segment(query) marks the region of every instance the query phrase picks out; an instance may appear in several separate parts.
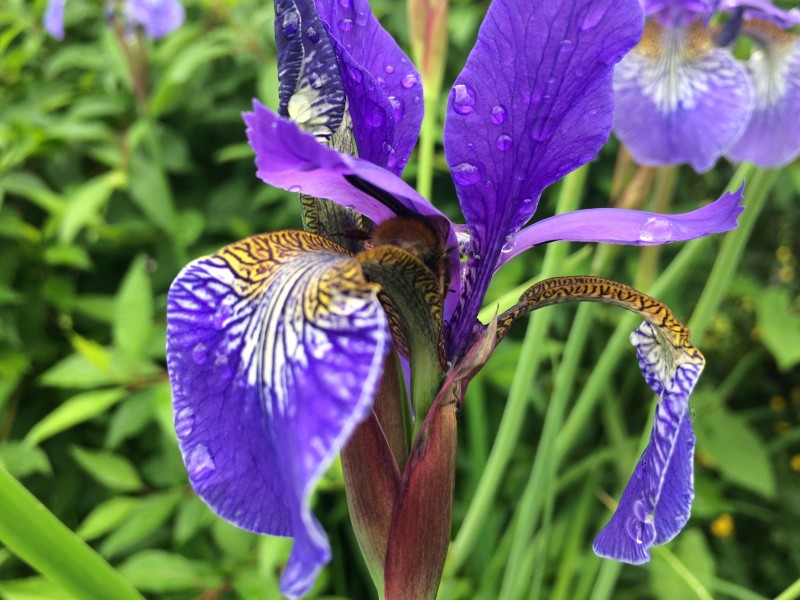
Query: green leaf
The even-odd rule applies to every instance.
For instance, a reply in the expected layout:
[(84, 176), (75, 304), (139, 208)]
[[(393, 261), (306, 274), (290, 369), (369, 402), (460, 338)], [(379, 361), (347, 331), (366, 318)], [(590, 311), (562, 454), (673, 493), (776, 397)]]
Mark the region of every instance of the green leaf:
[(52, 472), (49, 461), (45, 453), (40, 448), (32, 448), (18, 442), (8, 442), (0, 445), (0, 465), (6, 469), (13, 475), (18, 478), (22, 478), (36, 473), (49, 474)]
[(767, 287), (754, 297), (756, 302), (758, 323), (762, 340), (775, 359), (781, 371), (787, 371), (800, 362), (800, 307), (792, 307), (791, 295), (788, 289)]
[(86, 472), (99, 483), (111, 489), (124, 492), (140, 490), (143, 486), (135, 467), (126, 459), (110, 452), (85, 449), (74, 445), (70, 450), (71, 455)]
[(39, 378), (42, 385), (60, 388), (93, 388), (114, 383), (114, 377), (110, 372), (99, 368), (85, 357), (79, 354), (72, 354), (45, 371)]
[(108, 557), (116, 556), (128, 550), (162, 528), (167, 520), (172, 516), (183, 494), (181, 488), (153, 495), (143, 500), (136, 509), (121, 526), (108, 536), (100, 547), (101, 554)]
[(149, 275), (147, 271), (147, 259), (144, 255), (140, 255), (135, 258), (124, 277), (115, 299), (115, 310), (113, 326), (113, 336), (116, 344), (127, 357), (134, 358), (139, 358), (144, 356), (152, 325), (152, 289)]
[(44, 258), (45, 262), (52, 265), (69, 267), (81, 270), (89, 270), (92, 266), (92, 262), (88, 253), (82, 247), (70, 245), (55, 245), (46, 247), (44, 254)]
[[(165, 175), (151, 156), (142, 150), (137, 150), (132, 153), (129, 167), (130, 171), (130, 181), (129, 188), (131, 197), (139, 208), (150, 221), (172, 237), (178, 234), (179, 230), (171, 191)], [(142, 122), (141, 127), (142, 135), (147, 137), (149, 124)]]
[(113, 171), (92, 179), (68, 193), (67, 206), (62, 216), (58, 227), (59, 241), (65, 244), (71, 243), (82, 228), (89, 224), (102, 223), (100, 212), (110, 197), (113, 190), (122, 186), (125, 180), (124, 173)]
[(127, 392), (121, 388), (86, 392), (72, 397), (59, 406), (35, 425), (24, 438), (24, 442), (30, 445), (38, 445), (44, 440), (76, 425), (102, 414), (126, 396)]
[(111, 449), (116, 448), (125, 440), (137, 434), (154, 419), (156, 396), (163, 387), (170, 388), (167, 381), (152, 387), (147, 388), (130, 396), (121, 404), (112, 417), (106, 432), (105, 446)]
[(675, 544), (653, 549), (650, 571), (650, 585), (657, 598), (664, 600), (703, 598), (710, 598), (715, 572), (715, 562), (701, 531), (693, 528), (682, 532)]
[(30, 578), (12, 580), (4, 582), (0, 582), (0, 596), (5, 600), (75, 600), (76, 597), (65, 590), (61, 586), (42, 577), (28, 577)]
[(122, 496), (105, 501), (94, 508), (77, 529), (76, 533), (85, 540), (90, 540), (103, 535), (115, 528), (128, 518), (142, 503), (142, 499)]
[(30, 364), (27, 356), (20, 352), (0, 352), (0, 409), (2, 409), (10, 396), (17, 388), (22, 378), (30, 368)]
[(221, 586), (223, 582), (222, 576), (208, 563), (195, 560), (190, 560), (178, 555), (158, 550), (146, 550), (136, 554), (124, 562), (120, 567), (120, 571), (138, 588), (150, 592), (169, 592), (213, 589)]
[(698, 443), (698, 449), (706, 454), (725, 480), (750, 490), (768, 499), (774, 498), (776, 492), (774, 474), (765, 445), (757, 434), (743, 418), (722, 407), (710, 407), (698, 412), (694, 421)]
[(182, 545), (189, 541), (197, 532), (218, 520), (212, 512), (197, 495), (191, 494), (183, 499), (177, 512), (174, 530), (174, 539), (177, 544)]

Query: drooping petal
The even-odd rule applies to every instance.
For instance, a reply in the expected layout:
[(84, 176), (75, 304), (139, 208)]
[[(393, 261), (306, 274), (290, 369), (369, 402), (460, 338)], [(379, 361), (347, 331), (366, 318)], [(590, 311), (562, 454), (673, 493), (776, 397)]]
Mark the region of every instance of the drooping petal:
[(167, 358), (173, 393), (176, 431), (192, 486), (217, 514), (241, 527), (256, 532), (294, 537), (294, 545), (281, 585), (284, 593), (295, 598), (309, 589), (320, 568), (330, 559), (330, 549), (324, 532), (311, 512), (310, 497), (316, 483), (355, 428), (369, 413), (390, 344), (389, 325), (377, 299), (377, 286), (366, 282), (357, 263), (336, 245), (310, 233), (285, 231), (251, 237), (189, 264), (172, 284), (168, 300)]
[(60, 40), (64, 40), (64, 13), (66, 0), (49, 0), (45, 11), (44, 20), (44, 26), (47, 32), (55, 39)]
[(367, 0), (317, 0), (316, 4), (322, 19), (325, 23), (339, 61), (341, 74), (349, 102), (349, 109), (353, 119), (353, 131), (360, 157), (400, 175), (416, 143), (423, 114), (422, 87), (418, 72), (394, 40), (373, 15)]
[(665, 28), (652, 21), (647, 24), (642, 42), (621, 61), (614, 74), (614, 86), (616, 105), (614, 116), (614, 132), (628, 148), (636, 161), (642, 164), (655, 166), (688, 163), (698, 172), (707, 171), (743, 132), (753, 106), (751, 87), (746, 71), (727, 50), (714, 47), (709, 32), (696, 23), (686, 28)]
[(279, 74), (279, 114), (296, 122), (302, 130), (312, 133), (319, 139), (327, 141), (341, 125), (346, 103), (344, 90), (335, 54), (312, 0), (275, 0), (275, 35)]
[(532, 224), (518, 233), (512, 246), (508, 245), (498, 261), (498, 268), (522, 252), (534, 246), (554, 241), (591, 242), (633, 245), (655, 245), (689, 240), (711, 234), (729, 231), (737, 226), (737, 217), (745, 210), (742, 205), (744, 184), (735, 193), (728, 192), (712, 203), (699, 209), (686, 213), (671, 215), (623, 209), (605, 208), (579, 210), (554, 216)]
[(142, 27), (149, 38), (159, 39), (170, 33), (182, 25), (185, 15), (184, 9), (179, 0), (128, 0), (125, 9), (126, 22)]
[(704, 366), (703, 356), (688, 343), (688, 336), (682, 345), (673, 345), (646, 321), (631, 336), (631, 341), (636, 348), (640, 367), (646, 379), (659, 397), (650, 441), (620, 499), (619, 505), (611, 519), (594, 540), (594, 551), (600, 556), (634, 564), (646, 563), (650, 557), (649, 547), (670, 541), (688, 521), (694, 495), (693, 476), (694, 435), (692, 431), (689, 407), (689, 396)]
[(748, 22), (743, 27), (743, 32), (754, 37), (758, 43), (760, 49), (754, 52), (747, 64), (754, 85), (755, 95), (755, 106), (746, 129), (742, 135), (727, 153), (728, 157), (736, 161), (750, 161), (762, 167), (781, 167), (800, 155), (800, 112), (797, 108), (800, 101), (800, 38), (767, 22)]
[(460, 353), (481, 302), (497, 258), (507, 239), (532, 216), (542, 189), (591, 159), (608, 138), (613, 106), (611, 79), (614, 64), (638, 41), (641, 31), (642, 12), (637, 0), (563, 0), (544, 2), (521, 0), (494, 0), (478, 33), (478, 40), (449, 95), (444, 136), (445, 152), (471, 234), (469, 269), (469, 289), (463, 293), (467, 303), (459, 312), (450, 335), (452, 351)]
[(244, 114), (248, 139), (255, 152), (258, 177), (270, 185), (320, 198), (324, 198), (357, 211), (376, 223), (380, 223), (396, 215), (423, 215), (439, 229), (446, 244), (451, 269), (450, 290), (445, 306), (445, 319), (449, 318), (460, 289), (458, 248), (452, 222), (398, 176), (370, 162), (340, 153), (317, 142), (314, 137), (299, 130), (295, 123), (284, 120), (254, 99), (254, 112)]

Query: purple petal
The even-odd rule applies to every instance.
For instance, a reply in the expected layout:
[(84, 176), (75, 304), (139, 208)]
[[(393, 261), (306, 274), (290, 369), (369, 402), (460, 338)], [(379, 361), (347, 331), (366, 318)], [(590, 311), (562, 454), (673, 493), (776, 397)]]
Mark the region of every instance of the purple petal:
[(147, 36), (153, 39), (159, 39), (170, 33), (182, 25), (185, 16), (184, 9), (179, 0), (128, 0), (125, 10), (126, 20), (130, 23), (143, 27)]
[(659, 396), (650, 441), (620, 499), (619, 505), (611, 519), (594, 540), (594, 551), (600, 556), (634, 564), (646, 563), (650, 557), (649, 547), (669, 541), (683, 528), (689, 517), (693, 496), (693, 465), (694, 439), (688, 405), (689, 397), (704, 366), (703, 356), (684, 339), (684, 345), (678, 345), (646, 321), (630, 337), (636, 349), (640, 367), (648, 383)]
[(645, 15), (657, 20), (662, 25), (666, 27), (685, 27), (699, 18), (709, 17), (715, 10), (719, 0), (645, 0)]
[(752, 109), (752, 92), (746, 71), (727, 50), (714, 47), (707, 32), (696, 23), (688, 28), (663, 28), (654, 22), (649, 22), (641, 43), (621, 61), (614, 75), (615, 101), (614, 130), (638, 163), (655, 166), (688, 163), (698, 172), (707, 171), (743, 132)]
[(671, 215), (632, 210), (608, 208), (579, 210), (554, 216), (535, 223), (522, 230), (516, 237), (513, 247), (507, 245), (507, 251), (502, 254), (498, 262), (498, 268), (522, 252), (534, 246), (554, 241), (590, 242), (632, 245), (654, 245), (689, 240), (711, 234), (729, 231), (737, 226), (737, 217), (745, 210), (742, 205), (744, 184), (735, 193), (727, 192), (719, 199), (699, 209), (686, 213)]
[(744, 31), (758, 40), (760, 49), (754, 52), (747, 65), (754, 83), (755, 97), (755, 107), (747, 127), (741, 137), (727, 152), (728, 157), (735, 161), (750, 161), (762, 167), (780, 167), (791, 161), (800, 154), (800, 112), (797, 108), (800, 101), (800, 37), (787, 33), (769, 23), (746, 23)]
[(459, 352), (480, 306), (494, 266), (507, 237), (514, 234), (534, 213), (542, 189), (594, 157), (609, 135), (613, 105), (610, 77), (615, 63), (638, 41), (641, 31), (642, 12), (637, 0), (562, 0), (542, 2), (523, 0), (494, 0), (478, 33), (478, 40), (449, 96), (444, 136), (445, 152), (471, 234), (469, 272), (470, 289), (464, 293), (468, 304), (460, 310), (451, 338)]
[(786, 11), (766, 0), (720, 0), (718, 10), (733, 11), (739, 9), (743, 9), (743, 17), (746, 19), (757, 19), (767, 21), (776, 25), (782, 28), (788, 28), (800, 23), (800, 8), (794, 8)]
[(64, 40), (64, 13), (66, 0), (49, 0), (45, 11), (44, 20), (44, 26), (47, 32), (55, 39), (60, 40)]
[(199, 495), (219, 515), (242, 528), (261, 533), (295, 537), (295, 543), (280, 585), (285, 594), (296, 597), (306, 592), (330, 556), (329, 542), (310, 509), (310, 497), (315, 485), (356, 426), (369, 414), (390, 342), (389, 328), (373, 284), (366, 283), (352, 260), (334, 244), (310, 233), (283, 231), (248, 238), (187, 266), (172, 284), (168, 300), (167, 358), (174, 399), (175, 426), (191, 483)]
[(445, 319), (449, 318), (460, 289), (460, 268), (456, 238), (451, 222), (429, 202), (396, 175), (368, 161), (342, 154), (317, 142), (314, 137), (301, 131), (295, 123), (284, 120), (254, 99), (254, 112), (244, 114), (248, 139), (256, 154), (257, 176), (269, 184), (294, 192), (301, 192), (319, 198), (324, 198), (353, 209), (377, 223), (399, 214), (410, 213), (426, 216), (441, 227), (450, 258), (451, 276), (450, 294), (445, 304)]
[(312, 1), (275, 0), (275, 37), (277, 50), (279, 77), (279, 114), (296, 122), (304, 130), (326, 140), (340, 128), (345, 109), (346, 100), (335, 54)]
[(399, 175), (402, 171), (416, 143), (423, 114), (422, 87), (419, 73), (388, 32), (384, 30), (372, 13), (367, 0), (317, 0), (317, 10), (325, 23), (339, 61), (341, 74), (349, 102), (349, 108), (353, 121), (353, 131), (360, 157), (386, 168)]

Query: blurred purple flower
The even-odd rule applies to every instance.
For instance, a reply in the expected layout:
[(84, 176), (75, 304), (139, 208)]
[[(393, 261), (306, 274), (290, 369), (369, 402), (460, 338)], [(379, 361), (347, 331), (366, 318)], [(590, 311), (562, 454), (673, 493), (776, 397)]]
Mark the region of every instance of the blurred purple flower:
[[(125, 27), (142, 27), (149, 38), (159, 39), (181, 26), (184, 19), (184, 9), (179, 0), (127, 0), (123, 6)], [(64, 39), (64, 12), (66, 0), (49, 0), (45, 13), (44, 20), (44, 27), (50, 35), (59, 40)]]
[[(762, 167), (778, 167), (794, 159), (800, 152), (800, 113), (794, 108), (800, 99), (800, 38), (783, 30), (800, 23), (800, 8), (785, 12), (765, 0), (645, 0), (646, 25), (642, 41), (619, 63), (614, 76), (615, 101), (614, 130), (638, 163), (650, 165), (689, 163), (698, 172), (707, 171), (722, 154), (736, 161), (751, 161)], [(755, 49), (748, 63), (739, 63), (727, 48), (741, 34), (751, 37), (755, 43)], [(710, 27), (709, 20), (719, 13), (731, 13), (725, 25)]]
[[(528, 225), (544, 189), (593, 158), (609, 137), (613, 108), (612, 73), (615, 65), (641, 37), (642, 14), (637, 0), (494, 0), (479, 31), (478, 40), (449, 95), (444, 133), (445, 152), (467, 225), (456, 225), (399, 177), (416, 142), (422, 117), (422, 92), (419, 73), (371, 13), (367, 0), (277, 0), (275, 28), (279, 59), (280, 116), (257, 102), (244, 117), (260, 178), (271, 185), (353, 209), (381, 228), (393, 226), (411, 236), (417, 224), (440, 241), (446, 266), (441, 333), (447, 380), (481, 365), (473, 350), (481, 339), (496, 336), (476, 319), (492, 276), (506, 262), (528, 248), (557, 240), (645, 245), (687, 240), (732, 229), (741, 210), (742, 189), (686, 215), (667, 215), (615, 209), (592, 209), (559, 215)], [(284, 231), (253, 236), (189, 264), (174, 281), (168, 298), (168, 363), (173, 391), (176, 428), (190, 480), (200, 496), (222, 517), (250, 531), (294, 537), (295, 543), (281, 585), (287, 596), (303, 595), (331, 554), (326, 535), (310, 510), (311, 496), (317, 481), (361, 421), (368, 417), (393, 340), (378, 289), (360, 269), (361, 252), (354, 254), (314, 233)], [(623, 285), (596, 278), (566, 278), (538, 283), (498, 320), (497, 341), (519, 314), (557, 302), (583, 300), (606, 302), (634, 310), (647, 320), (632, 335), (643, 374), (660, 399), (651, 441), (634, 476), (615, 516), (594, 545), (599, 554), (633, 563), (647, 559), (649, 546), (672, 538), (688, 517), (691, 502), (693, 437), (688, 408), (689, 395), (703, 365), (702, 355), (688, 342), (688, 333), (663, 305)], [(326, 145), (351, 117), (358, 159)], [(413, 238), (395, 244), (414, 251)]]

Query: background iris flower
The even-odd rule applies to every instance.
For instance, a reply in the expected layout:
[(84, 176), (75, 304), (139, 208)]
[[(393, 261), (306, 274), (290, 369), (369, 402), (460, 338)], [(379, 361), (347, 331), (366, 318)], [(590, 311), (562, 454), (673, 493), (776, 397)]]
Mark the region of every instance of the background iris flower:
[[(782, 166), (800, 154), (800, 117), (795, 108), (800, 97), (800, 38), (784, 30), (800, 22), (800, 10), (785, 12), (763, 0), (646, 0), (644, 4), (647, 19), (642, 40), (620, 63), (614, 74), (615, 101), (614, 130), (638, 163), (649, 165), (689, 164), (698, 172), (707, 171), (722, 154), (735, 161), (750, 161), (765, 167)], [(741, 33), (754, 41), (753, 54), (746, 63), (740, 63), (729, 49)], [(729, 20), (723, 25), (710, 26), (709, 21), (720, 13), (729, 13)]]
[[(153, 39), (159, 39), (181, 26), (185, 17), (184, 9), (179, 0), (125, 0), (123, 10), (123, 21), (125, 26), (130, 28), (141, 27), (147, 36)], [(59, 40), (64, 39), (64, 17), (66, 0), (49, 0), (45, 13), (44, 20), (44, 27), (50, 35)], [(112, 0), (106, 2), (107, 10), (114, 15), (116, 2)]]
[[(595, 208), (556, 216), (527, 226), (544, 188), (593, 158), (609, 136), (613, 109), (612, 74), (615, 64), (640, 40), (642, 13), (636, 0), (493, 1), (474, 48), (449, 94), (444, 135), (445, 151), (467, 225), (456, 225), (399, 177), (415, 144), (422, 116), (420, 74), (371, 13), (366, 0), (276, 1), (276, 38), (279, 54), (280, 116), (256, 101), (244, 118), (261, 180), (301, 195), (308, 231), (283, 231), (252, 236), (186, 266), (172, 285), (168, 301), (168, 359), (178, 437), (192, 486), (218, 514), (246, 530), (294, 537), (295, 543), (281, 585), (286, 595), (305, 594), (331, 553), (325, 533), (311, 512), (311, 496), (318, 480), (341, 449), (353, 522), (374, 578), (385, 583), (387, 597), (427, 597), (437, 586), (449, 539), (457, 414), (468, 383), (518, 316), (545, 305), (582, 300), (615, 304), (633, 310), (646, 320), (631, 336), (644, 377), (659, 397), (652, 437), (611, 521), (594, 542), (597, 553), (636, 564), (649, 559), (648, 547), (670, 540), (687, 520), (693, 495), (693, 436), (688, 407), (689, 395), (703, 367), (703, 356), (689, 342), (688, 333), (664, 305), (624, 285), (595, 277), (556, 278), (535, 284), (512, 308), (485, 325), (476, 320), (492, 275), (511, 258), (534, 246), (557, 240), (646, 245), (686, 240), (732, 229), (741, 210), (741, 190), (693, 212), (677, 215)], [(413, 440), (404, 429), (395, 352), (410, 364)], [(346, 456), (354, 443), (373, 452), (368, 456)], [(351, 128), (359, 158), (346, 153)], [(362, 235), (359, 214), (375, 226)], [(371, 493), (378, 504), (361, 502)]]

